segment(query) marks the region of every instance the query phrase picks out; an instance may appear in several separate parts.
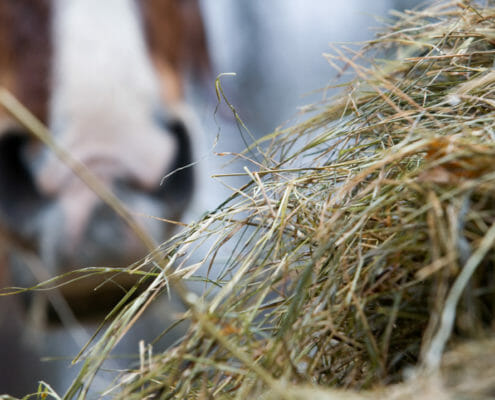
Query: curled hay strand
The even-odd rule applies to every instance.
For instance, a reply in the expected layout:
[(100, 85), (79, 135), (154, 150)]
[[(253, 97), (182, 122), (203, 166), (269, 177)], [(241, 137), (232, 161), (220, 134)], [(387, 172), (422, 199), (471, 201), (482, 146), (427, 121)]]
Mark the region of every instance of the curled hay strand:
[[(455, 394), (488, 398), (495, 389), (495, 350), (493, 336), (495, 297), (495, 130), (495, 70), (495, 9), (464, 2), (441, 2), (425, 10), (408, 12), (360, 52), (342, 46), (325, 56), (343, 75), (351, 71), (354, 77), (339, 96), (312, 108), (313, 114), (303, 124), (265, 137), (264, 164), (255, 172), (245, 169), (250, 181), (222, 205), (162, 247), (165, 258), (175, 260), (178, 274), (192, 277), (200, 266), (222, 268), (209, 296), (191, 299), (198, 311), (184, 314), (191, 324), (185, 339), (168, 351), (144, 358), (139, 369), (118, 381), (111, 395), (127, 399), (150, 398), (178, 399), (311, 398), (410, 398), (423, 392), (422, 398), (450, 398)], [(376, 387), (404, 381), (404, 372), (414, 365), (420, 379), (382, 389)], [(126, 307), (109, 329), (118, 329), (132, 319), (132, 308)], [(152, 290), (167, 287), (166, 272), (155, 277)], [(207, 253), (199, 262), (191, 259), (193, 253)], [(374, 389), (360, 394), (343, 389)], [(475, 341), (456, 348), (455, 344), (467, 339)], [(145, 304), (146, 292), (137, 301)]]

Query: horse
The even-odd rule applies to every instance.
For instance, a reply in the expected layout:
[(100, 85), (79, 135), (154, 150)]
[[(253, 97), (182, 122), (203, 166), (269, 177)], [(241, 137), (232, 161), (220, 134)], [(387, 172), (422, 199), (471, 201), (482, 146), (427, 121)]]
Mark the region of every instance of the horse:
[[(198, 0), (1, 0), (0, 5), (0, 86), (14, 96), (41, 122), (47, 126), (53, 139), (123, 203), (138, 225), (157, 244), (170, 237), (176, 226), (163, 221), (179, 221), (194, 194), (196, 176), (191, 166), (199, 133), (191, 122), (193, 118), (184, 99), (184, 79), (188, 76), (208, 69), (208, 51)], [(0, 286), (25, 285), (81, 267), (101, 265), (128, 265), (143, 256), (147, 249), (135, 232), (64, 163), (26, 129), (25, 124), (12, 116), (12, 111), (0, 107)], [(27, 310), (24, 301), (0, 297), (0, 324), (10, 327), (0, 334), (2, 353), (0, 360), (0, 392), (25, 390), (25, 385), (12, 378), (34, 368), (31, 354), (24, 357), (13, 350), (30, 353), (21, 345)], [(89, 304), (88, 292), (78, 284), (63, 290), (67, 299), (76, 291), (79, 304)], [(37, 256), (43, 266), (41, 276), (33, 277), (33, 269), (23, 254), (25, 249)], [(93, 301), (90, 312), (98, 308)]]

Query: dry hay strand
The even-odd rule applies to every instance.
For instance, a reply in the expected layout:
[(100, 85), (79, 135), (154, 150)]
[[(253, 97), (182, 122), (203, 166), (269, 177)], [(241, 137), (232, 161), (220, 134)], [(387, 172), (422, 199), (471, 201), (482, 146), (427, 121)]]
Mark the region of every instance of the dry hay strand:
[[(198, 278), (215, 288), (201, 297), (181, 291), (182, 298), (191, 308), (183, 317), (192, 323), (182, 342), (159, 354), (143, 351), (140, 368), (121, 377), (109, 393), (117, 398), (210, 399), (385, 398), (408, 399), (421, 393), (421, 398), (492, 398), (495, 389), (493, 373), (495, 349), (493, 341), (495, 294), (494, 252), (495, 236), (495, 69), (495, 8), (467, 2), (439, 2), (426, 9), (401, 13), (388, 29), (361, 51), (341, 46), (326, 57), (342, 75), (353, 74), (341, 95), (310, 108), (312, 114), (304, 123), (268, 136), (251, 148), (260, 151), (246, 173), (250, 180), (220, 206), (160, 248), (167, 267), (159, 266), (150, 291), (165, 290), (171, 273), (193, 279), (200, 267), (221, 269), (218, 277)], [(151, 296), (148, 290), (118, 315), (103, 339), (89, 353), (82, 373), (66, 397), (75, 396), (82, 387), (87, 387), (105, 352), (105, 340), (121, 334)]]

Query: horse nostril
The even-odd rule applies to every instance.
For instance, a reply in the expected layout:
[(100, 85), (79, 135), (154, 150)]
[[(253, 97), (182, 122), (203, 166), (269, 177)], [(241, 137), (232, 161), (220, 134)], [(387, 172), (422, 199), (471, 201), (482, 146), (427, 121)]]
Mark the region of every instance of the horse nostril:
[(188, 136), (187, 129), (184, 122), (180, 119), (176, 118), (171, 120), (164, 123), (165, 128), (175, 136), (177, 137)]
[(167, 131), (173, 135), (177, 141), (178, 145), (178, 153), (177, 153), (174, 165), (175, 169), (184, 167), (188, 165), (192, 162), (192, 148), (190, 134), (185, 124), (182, 120), (178, 119), (174, 119), (166, 123), (166, 127)]
[(192, 136), (186, 123), (181, 118), (160, 118), (159, 121), (161, 126), (165, 133), (173, 136), (178, 145), (176, 154), (173, 162), (167, 171), (163, 171), (163, 177), (159, 187), (153, 193), (154, 196), (164, 198), (173, 209), (177, 209), (178, 215), (186, 208), (193, 194), (195, 182), (193, 168), (192, 164), (193, 160), (193, 153)]
[(26, 159), (27, 155), (27, 148), (30, 138), (23, 132), (16, 129), (1, 134), (0, 141), (0, 220), (15, 232), (24, 232), (32, 222), (32, 218), (41, 207), (44, 202), (44, 198), (38, 190), (35, 183), (33, 176)]

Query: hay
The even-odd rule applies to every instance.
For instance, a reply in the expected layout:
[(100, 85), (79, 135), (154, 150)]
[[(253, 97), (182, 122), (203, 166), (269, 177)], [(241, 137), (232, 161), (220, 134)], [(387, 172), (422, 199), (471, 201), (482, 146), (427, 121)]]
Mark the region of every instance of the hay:
[[(199, 268), (222, 268), (218, 277), (207, 282), (215, 288), (200, 298), (179, 287), (179, 294), (190, 309), (183, 317), (192, 323), (181, 343), (158, 355), (143, 351), (140, 367), (121, 376), (108, 394), (121, 399), (161, 398), (166, 399), (359, 399), (382, 398), (409, 399), (492, 398), (495, 388), (495, 346), (493, 338), (495, 295), (495, 130), (495, 69), (495, 9), (466, 2), (441, 2), (425, 10), (407, 12), (361, 52), (342, 46), (326, 57), (342, 74), (355, 76), (338, 97), (309, 108), (314, 114), (298, 126), (273, 133), (251, 147), (260, 151), (245, 173), (251, 180), (220, 206), (161, 247), (162, 257), (150, 288), (119, 313), (105, 335), (89, 352), (81, 374), (66, 397), (84, 396), (92, 378), (115, 342), (160, 290), (165, 292), (175, 265), (175, 276), (194, 277)], [(192, 257), (202, 251), (201, 262)]]

